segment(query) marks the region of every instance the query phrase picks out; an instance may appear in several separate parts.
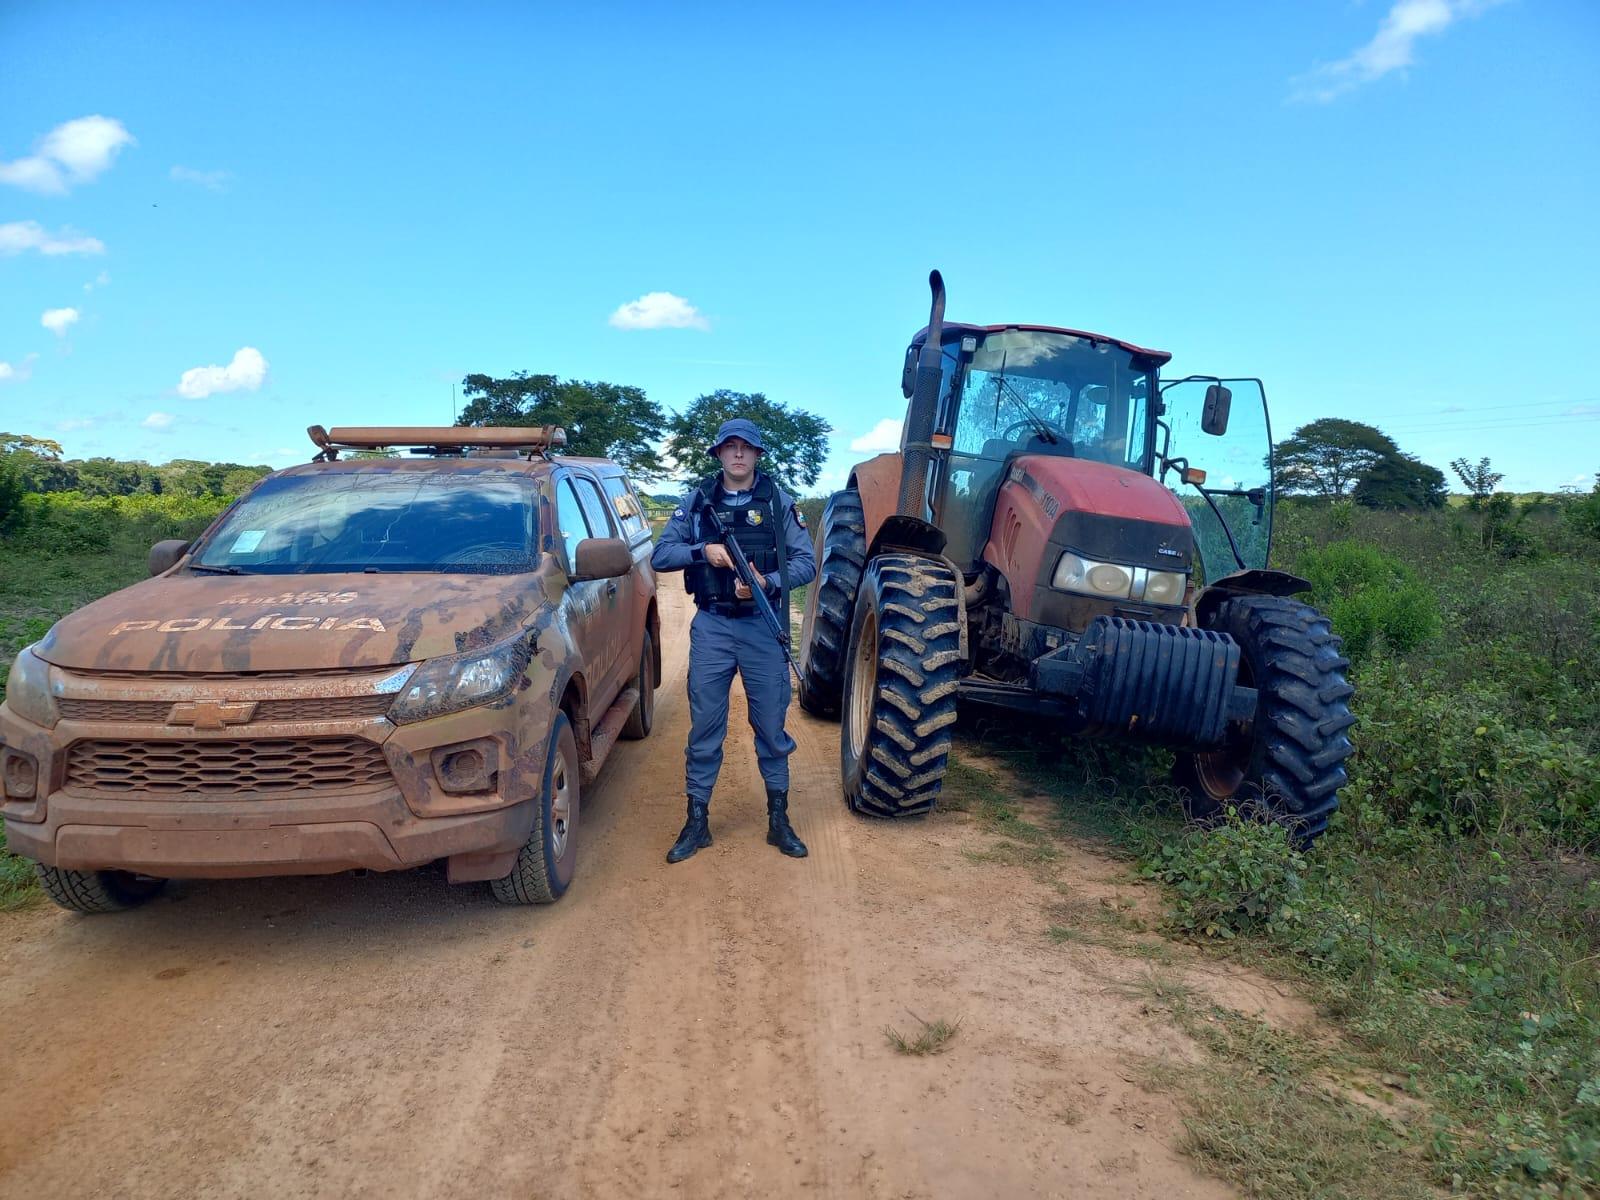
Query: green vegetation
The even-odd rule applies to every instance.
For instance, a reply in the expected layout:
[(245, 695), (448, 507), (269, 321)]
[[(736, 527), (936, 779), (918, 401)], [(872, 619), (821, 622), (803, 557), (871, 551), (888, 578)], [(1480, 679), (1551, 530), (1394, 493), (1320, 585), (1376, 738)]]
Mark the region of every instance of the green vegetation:
[(886, 1027), (884, 1033), (893, 1048), (900, 1054), (911, 1056), (927, 1056), (942, 1052), (956, 1035), (961, 1024), (961, 1019), (951, 1022), (941, 1018), (931, 1022), (926, 1021), (912, 1013), (912, 1017), (921, 1028), (913, 1035), (909, 1037), (893, 1027)]
[[(88, 497), (76, 492), (23, 495), (12, 530), (0, 540), (0, 699), (4, 698), (4, 678), (17, 651), (43, 637), (55, 620), (101, 596), (146, 577), (148, 550), (158, 540), (196, 535), (228, 504), (225, 497), (197, 497), (171, 494)], [(4, 835), (0, 830), (0, 911), (17, 907), (36, 896), (31, 865), (4, 852)]]
[[(1046, 761), (1018, 734), (1014, 752), (990, 737), (985, 749), (1016, 759), (1023, 783), (1053, 796), (1065, 827), (1103, 838), (1167, 891), (1169, 931), (1298, 982), (1340, 1033), (1340, 1069), (1384, 1081), (1409, 1114), (1404, 1121), (1351, 1107), (1313, 1075), (1329, 1065), (1303, 1047), (1274, 1066), (1238, 1056), (1266, 1034), (1216, 1016), (1192, 1023), (1213, 1059), (1175, 1074), (1190, 1097), (1191, 1150), (1257, 1195), (1417, 1195), (1407, 1164), (1421, 1164), (1431, 1186), (1472, 1194), (1588, 1196), (1600, 1187), (1600, 540), (1583, 520), (1592, 497), (1561, 497), (1518, 507), (1518, 538), (1485, 534), (1497, 518), (1493, 497), (1479, 505), (1403, 515), (1336, 503), (1289, 504), (1281, 513), (1276, 562), (1315, 581), (1317, 599), (1352, 643), (1356, 750), (1340, 813), (1326, 838), (1302, 855), (1275, 829), (1232, 819), (1212, 831), (1182, 828), (1159, 753), (1071, 743), (1060, 760)], [(1057, 921), (1051, 935), (1063, 941), (1081, 936)]]

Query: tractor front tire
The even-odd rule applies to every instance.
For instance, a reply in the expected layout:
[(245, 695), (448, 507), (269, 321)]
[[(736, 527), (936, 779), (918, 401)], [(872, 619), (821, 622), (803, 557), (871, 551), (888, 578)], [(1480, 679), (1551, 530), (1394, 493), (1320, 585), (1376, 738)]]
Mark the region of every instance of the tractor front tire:
[(1206, 627), (1230, 635), (1241, 647), (1240, 684), (1258, 689), (1257, 710), (1250, 729), (1230, 730), (1230, 741), (1216, 751), (1178, 754), (1173, 775), (1191, 819), (1207, 823), (1220, 817), (1230, 807), (1284, 825), (1298, 846), (1306, 847), (1324, 832), (1338, 804), (1337, 792), (1347, 779), (1344, 763), (1353, 750), (1347, 732), (1354, 721), (1347, 703), (1354, 690), (1344, 675), (1349, 664), (1327, 618), (1311, 606), (1286, 597), (1241, 594), (1219, 604)]
[(807, 712), (824, 717), (839, 716), (847, 661), (847, 642), (866, 557), (865, 517), (859, 493), (848, 489), (832, 494), (825, 508), (820, 529), (816, 597), (810, 627), (804, 631), (806, 638), (798, 701)]
[(878, 556), (865, 568), (847, 642), (849, 670), (843, 692), (842, 771), (846, 804), (858, 814), (889, 818), (924, 815), (935, 806), (947, 767), (961, 670), (958, 576), (946, 562), (910, 554), (890, 553)]

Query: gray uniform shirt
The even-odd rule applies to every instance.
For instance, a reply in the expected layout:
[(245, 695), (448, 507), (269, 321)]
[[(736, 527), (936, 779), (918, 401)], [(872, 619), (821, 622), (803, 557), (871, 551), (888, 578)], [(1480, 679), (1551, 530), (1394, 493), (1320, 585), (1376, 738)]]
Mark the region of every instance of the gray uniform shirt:
[[(658, 571), (675, 571), (703, 561), (705, 542), (696, 527), (699, 517), (691, 511), (692, 491), (680, 503), (666, 527), (662, 530), (652, 555), (652, 567)], [(784, 513), (784, 541), (790, 588), (809, 584), (817, 574), (811, 537), (793, 499), (780, 489), (776, 489), (778, 510)], [(735, 507), (752, 502), (754, 482), (751, 489), (737, 492), (724, 490), (725, 503)], [(776, 593), (781, 587), (781, 573), (768, 575), (769, 590)]]

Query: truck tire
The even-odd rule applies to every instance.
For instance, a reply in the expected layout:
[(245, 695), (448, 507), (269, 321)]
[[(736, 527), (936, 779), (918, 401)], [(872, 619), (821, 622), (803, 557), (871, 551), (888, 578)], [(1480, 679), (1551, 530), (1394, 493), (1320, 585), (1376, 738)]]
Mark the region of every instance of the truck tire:
[(810, 626), (803, 630), (803, 663), (799, 683), (799, 703), (807, 712), (824, 717), (839, 716), (847, 661), (847, 642), (866, 557), (865, 517), (859, 493), (849, 489), (833, 493), (825, 508), (820, 529), (818, 574), (814, 586), (817, 593)]
[(579, 805), (579, 763), (575, 737), (566, 713), (557, 713), (549, 737), (541, 794), (532, 830), (508, 875), (489, 883), (496, 901), (510, 905), (554, 903), (568, 888), (574, 873)]
[(911, 554), (889, 553), (875, 557), (865, 570), (853, 616), (848, 644), (849, 672), (844, 684), (841, 747), (845, 802), (854, 812), (882, 818), (926, 815), (936, 803), (947, 766), (961, 669), (958, 576), (945, 562)]
[(639, 690), (639, 701), (620, 731), (623, 738), (637, 741), (648, 736), (653, 727), (654, 698), (656, 683), (654, 676), (653, 640), (647, 628), (643, 635), (641, 655), (638, 671), (632, 685)]
[(37, 864), (36, 873), (42, 888), (54, 903), (67, 910), (85, 914), (96, 914), (123, 911), (140, 906), (160, 892), (166, 884), (164, 880), (118, 871), (86, 871), (67, 869)]
[(1354, 722), (1347, 703), (1354, 690), (1344, 675), (1349, 664), (1327, 618), (1311, 606), (1287, 597), (1241, 595), (1221, 602), (1205, 625), (1230, 635), (1241, 647), (1240, 683), (1258, 689), (1257, 713), (1249, 730), (1231, 730), (1233, 740), (1216, 751), (1178, 754), (1172, 779), (1184, 794), (1185, 808), (1192, 820), (1213, 821), (1229, 807), (1284, 825), (1298, 846), (1308, 846), (1325, 831), (1338, 803), (1337, 792), (1347, 779), (1344, 763), (1353, 750), (1347, 732)]

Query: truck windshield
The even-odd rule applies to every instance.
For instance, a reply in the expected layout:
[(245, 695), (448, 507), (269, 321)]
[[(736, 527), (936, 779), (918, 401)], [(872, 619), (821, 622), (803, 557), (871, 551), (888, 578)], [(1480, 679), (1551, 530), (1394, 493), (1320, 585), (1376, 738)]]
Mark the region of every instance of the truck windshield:
[(966, 370), (954, 435), (953, 453), (996, 462), (1017, 451), (1076, 457), (1142, 470), (1146, 467), (1149, 373), (1134, 366), (1131, 354), (1114, 344), (1072, 335), (1041, 331), (1007, 330), (985, 336)]
[(202, 572), (304, 574), (379, 571), (479, 574), (528, 572), (537, 567), (534, 488), (529, 478), (496, 468), (454, 465), (448, 470), (361, 469), (269, 478), (243, 499), (199, 550), (191, 565)]

